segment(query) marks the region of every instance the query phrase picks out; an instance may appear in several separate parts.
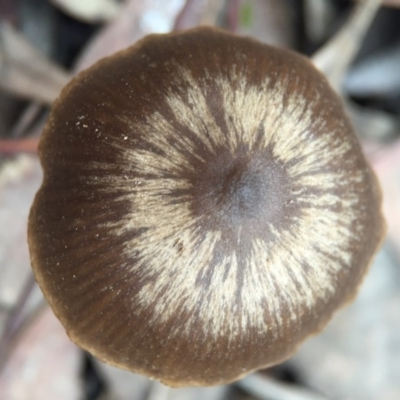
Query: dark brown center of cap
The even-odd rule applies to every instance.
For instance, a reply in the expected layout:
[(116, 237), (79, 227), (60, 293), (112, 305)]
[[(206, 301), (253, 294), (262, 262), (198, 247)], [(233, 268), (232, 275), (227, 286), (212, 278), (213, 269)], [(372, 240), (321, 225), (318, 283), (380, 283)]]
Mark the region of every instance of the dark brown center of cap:
[(199, 223), (205, 231), (220, 231), (222, 240), (230, 239), (236, 244), (240, 241), (249, 241), (259, 238), (265, 241), (271, 241), (270, 227), (274, 226), (278, 229), (284, 229), (287, 221), (286, 217), (294, 212), (291, 206), (291, 182), (283, 164), (278, 158), (274, 157), (272, 147), (250, 149), (244, 145), (239, 145), (234, 152), (226, 148), (201, 156), (206, 160), (203, 165), (190, 179), (192, 188), (188, 194), (191, 200), (191, 210), (195, 218), (200, 218)]

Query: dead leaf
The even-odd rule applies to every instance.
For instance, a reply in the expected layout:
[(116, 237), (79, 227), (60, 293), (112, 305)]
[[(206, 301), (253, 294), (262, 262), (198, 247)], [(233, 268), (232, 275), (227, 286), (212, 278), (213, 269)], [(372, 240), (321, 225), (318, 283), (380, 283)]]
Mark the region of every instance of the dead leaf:
[(328, 79), (334, 89), (341, 94), (344, 78), (352, 61), (353, 61), (359, 50), (366, 33), (370, 26), (381, 4), (381, 0), (366, 0), (356, 5), (352, 13), (338, 33), (331, 38), (327, 43), (312, 56), (312, 62)]
[(17, 158), (2, 165), (0, 172), (0, 266), (0, 306), (5, 309), (11, 308), (16, 302), (21, 291), (27, 276), (30, 272), (30, 262), (27, 244), (27, 222), (29, 210), (35, 194), (41, 182), (42, 174), (39, 162), (36, 156), (20, 155)]
[(122, 5), (116, 0), (51, 0), (52, 3), (66, 13), (75, 18), (83, 21), (92, 23), (111, 20), (117, 16)]
[(0, 377), (0, 399), (9, 400), (77, 400), (82, 399), (82, 393), (79, 376), (81, 359), (81, 352), (68, 338), (63, 328), (50, 309), (46, 307), (39, 315), (34, 322), (19, 340)]
[(118, 51), (126, 48), (130, 46), (147, 34), (158, 32), (166, 32), (171, 30), (174, 25), (175, 19), (183, 6), (183, 0), (171, 0), (167, 2), (159, 0), (149, 0), (145, 2), (140, 0), (130, 0), (121, 11), (118, 17), (106, 27), (100, 31), (84, 50), (81, 56), (78, 60), (73, 71), (78, 72), (89, 67), (97, 61)]
[(19, 33), (6, 23), (3, 22), (0, 26), (0, 87), (12, 93), (26, 98), (30, 98), (50, 105), (58, 95), (61, 89), (70, 79), (70, 75), (59, 67), (50, 61), (25, 39), (25, 37)]
[(386, 147), (382, 147), (371, 156), (371, 162), (380, 182), (383, 194), (383, 210), (387, 224), (389, 238), (394, 245), (398, 256), (400, 257), (400, 139), (396, 139), (398, 140)]

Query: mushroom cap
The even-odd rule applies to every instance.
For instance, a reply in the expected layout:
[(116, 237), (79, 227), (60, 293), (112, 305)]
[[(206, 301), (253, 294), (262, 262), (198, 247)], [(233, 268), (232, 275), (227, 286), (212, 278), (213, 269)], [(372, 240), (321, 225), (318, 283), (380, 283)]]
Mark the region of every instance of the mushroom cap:
[(39, 153), (44, 172), (43, 183), (35, 199), (29, 218), (29, 245), (34, 273), (43, 293), (73, 341), (102, 360), (119, 367), (150, 376), (172, 386), (220, 384), (233, 381), (254, 370), (276, 364), (288, 358), (305, 338), (323, 328), (336, 310), (353, 297), (384, 234), (380, 190), (340, 102), (323, 76), (302, 56), (212, 28), (199, 28), (184, 32), (148, 36), (130, 48), (101, 61), (75, 78), (63, 91), (54, 106), (41, 140)]

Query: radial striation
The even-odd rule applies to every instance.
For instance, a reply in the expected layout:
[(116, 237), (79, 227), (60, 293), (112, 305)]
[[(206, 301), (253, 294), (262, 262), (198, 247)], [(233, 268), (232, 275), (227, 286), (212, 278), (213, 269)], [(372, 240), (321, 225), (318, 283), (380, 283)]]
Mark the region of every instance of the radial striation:
[(149, 36), (131, 48), (100, 62), (69, 83), (54, 107), (39, 148), (45, 176), (30, 215), (29, 238), (33, 268), (44, 293), (72, 339), (98, 357), (120, 367), (143, 373), (171, 385), (208, 385), (232, 381), (256, 369), (287, 359), (305, 338), (323, 327), (337, 308), (352, 298), (385, 231), (380, 210), (380, 195), (376, 180), (365, 160), (341, 104), (324, 79), (307, 60), (291, 52), (272, 48), (247, 38), (236, 37), (211, 28), (200, 28), (184, 33)]

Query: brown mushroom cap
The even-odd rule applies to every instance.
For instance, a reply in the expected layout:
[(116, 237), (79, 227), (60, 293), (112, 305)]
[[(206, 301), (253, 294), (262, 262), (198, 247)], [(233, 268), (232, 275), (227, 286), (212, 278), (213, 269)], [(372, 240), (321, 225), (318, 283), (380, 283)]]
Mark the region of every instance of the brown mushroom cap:
[(303, 56), (210, 28), (199, 28), (182, 33), (149, 36), (132, 47), (102, 61), (79, 75), (63, 91), (53, 109), (40, 144), (40, 157), (44, 171), (43, 184), (37, 195), (29, 218), (29, 243), (34, 273), (47, 299), (73, 341), (99, 358), (117, 366), (144, 374), (174, 386), (219, 384), (232, 381), (254, 370), (276, 364), (289, 357), (306, 337), (322, 328), (340, 306), (352, 298), (383, 236), (384, 224), (380, 209), (381, 197), (375, 177), (366, 162), (340, 101), (322, 76)]

